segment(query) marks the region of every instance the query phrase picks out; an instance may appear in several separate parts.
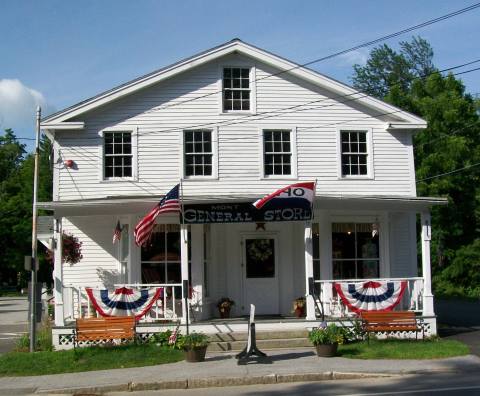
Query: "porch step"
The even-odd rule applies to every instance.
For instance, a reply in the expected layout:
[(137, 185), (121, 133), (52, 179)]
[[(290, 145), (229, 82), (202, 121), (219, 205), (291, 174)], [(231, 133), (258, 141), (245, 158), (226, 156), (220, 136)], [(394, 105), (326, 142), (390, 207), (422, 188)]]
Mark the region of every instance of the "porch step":
[[(304, 330), (295, 330), (291, 331), (260, 331), (256, 333), (257, 346), (260, 350), (283, 349), (306, 347), (311, 347), (312, 345), (308, 338), (308, 331)], [(208, 351), (240, 351), (245, 348), (248, 334), (243, 332), (233, 332), (229, 333), (218, 333), (210, 336), (211, 341), (208, 348)]]
[[(285, 349), (305, 347), (312, 347), (311, 343), (308, 339), (304, 338), (293, 338), (289, 339), (269, 339), (271, 340), (259, 339), (257, 341), (257, 347), (261, 350), (281, 349)], [(246, 341), (233, 341), (229, 342), (212, 342), (209, 344), (208, 351), (212, 352), (213, 351), (240, 351), (244, 349), (246, 345)]]
[[(284, 339), (308, 338), (308, 330), (291, 330), (289, 331), (256, 331), (256, 339), (259, 340)], [(210, 336), (211, 342), (223, 342), (242, 341), (246, 341), (248, 337), (248, 332), (231, 332), (229, 333), (217, 333)]]

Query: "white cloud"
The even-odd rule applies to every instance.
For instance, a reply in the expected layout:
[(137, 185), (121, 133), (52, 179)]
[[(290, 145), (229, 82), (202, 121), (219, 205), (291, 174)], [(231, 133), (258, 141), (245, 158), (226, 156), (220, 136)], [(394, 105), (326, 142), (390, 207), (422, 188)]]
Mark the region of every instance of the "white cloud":
[(367, 62), (369, 55), (370, 50), (367, 48), (361, 48), (344, 54), (339, 57), (342, 61), (344, 63), (350, 66), (356, 64), (364, 65)]
[(22, 82), (17, 79), (0, 79), (0, 131), (4, 132), (3, 129), (12, 128), (17, 136), (28, 137), (34, 137), (36, 107), (41, 105), (42, 111), (42, 117), (52, 112), (53, 108), (47, 102), (42, 93), (26, 86)]

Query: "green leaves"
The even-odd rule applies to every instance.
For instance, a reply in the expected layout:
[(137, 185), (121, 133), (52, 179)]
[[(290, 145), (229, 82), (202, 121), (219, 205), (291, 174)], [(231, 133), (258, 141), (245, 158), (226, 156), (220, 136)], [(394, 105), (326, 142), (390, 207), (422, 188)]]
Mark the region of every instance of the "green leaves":
[(428, 42), (420, 38), (414, 38), (409, 42), (400, 42), (400, 51), (396, 51), (385, 45), (373, 49), (365, 66), (354, 65), (354, 75), (352, 79), (356, 87), (423, 118), (428, 122), (428, 128), (419, 132), (414, 135), (414, 153), (418, 196), (443, 196), (448, 198), (450, 205), (432, 208), (432, 265), (434, 272), (434, 286), (443, 292), (451, 295), (455, 291), (471, 296), (473, 292), (480, 296), (477, 278), (470, 273), (468, 263), (473, 267), (475, 259), (471, 250), (480, 236), (480, 166), (466, 169), (458, 172), (449, 173), (480, 162), (480, 122), (478, 113), (479, 103), (465, 92), (465, 87), (461, 81), (451, 74), (444, 76), (440, 73), (435, 73), (436, 68), (433, 64), (433, 51)]
[[(34, 158), (32, 154), (26, 155), (25, 146), (19, 142), (12, 130), (6, 130), (3, 136), (0, 136), (0, 252), (0, 280), (12, 285), (25, 286), (23, 283), (26, 278), (23, 274), (24, 255), (31, 255), (31, 235), (33, 191)], [(39, 201), (51, 201), (52, 183), (52, 174), (49, 159), (52, 144), (43, 136), (41, 144), (40, 161)], [(43, 259), (41, 259), (41, 273), (39, 277), (40, 282), (50, 280), (50, 270), (46, 267)], [(39, 252), (43, 251), (41, 245), (39, 245)], [(20, 279), (22, 284), (17, 283)]]

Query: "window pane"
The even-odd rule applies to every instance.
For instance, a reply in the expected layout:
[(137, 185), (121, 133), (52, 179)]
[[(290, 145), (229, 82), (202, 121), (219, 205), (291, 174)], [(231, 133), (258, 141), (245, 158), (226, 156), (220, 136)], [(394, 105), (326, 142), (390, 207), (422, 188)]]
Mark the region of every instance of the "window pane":
[(151, 237), (146, 246), (142, 246), (141, 251), (141, 261), (165, 261), (165, 232), (152, 232)]
[(273, 166), (269, 164), (266, 164), (265, 167), (265, 175), (272, 175), (273, 173)]
[(232, 71), (232, 76), (234, 79), (238, 79), (242, 76), (240, 74), (240, 69), (238, 68), (233, 68)]
[[(235, 88), (240, 88), (240, 80), (238, 79), (233, 79), (232, 82), (232, 87)], [(233, 91), (236, 92), (238, 91)]]
[(241, 77), (244, 78), (249, 79), (249, 69), (245, 69), (245, 68), (241, 70)]
[(231, 69), (229, 68), (225, 68), (224, 71), (224, 78), (230, 78), (231, 76)]
[(340, 259), (355, 258), (355, 229), (354, 224), (348, 224), (341, 229), (335, 230), (335, 224), (333, 224), (332, 241), (332, 251), (333, 259)]
[(180, 232), (168, 232), (167, 235), (167, 246), (166, 250), (167, 254), (167, 260), (170, 261), (180, 261)]
[(238, 100), (234, 100), (233, 103), (233, 110), (241, 110), (241, 101)]
[(275, 277), (275, 254), (274, 239), (245, 239), (246, 259), (246, 274), (247, 278), (271, 278)]
[(114, 170), (114, 177), (121, 177), (123, 176), (123, 172), (121, 167), (115, 167), (113, 168)]
[(181, 267), (180, 263), (167, 263), (167, 283), (181, 283)]
[(356, 272), (356, 264), (355, 260), (341, 261), (337, 261), (333, 260), (333, 275), (334, 279), (357, 279)]
[(265, 152), (272, 152), (273, 150), (273, 144), (270, 142), (265, 142)]
[(142, 279), (142, 283), (148, 284), (155, 283), (166, 283), (165, 274), (165, 263), (142, 263), (141, 265)]

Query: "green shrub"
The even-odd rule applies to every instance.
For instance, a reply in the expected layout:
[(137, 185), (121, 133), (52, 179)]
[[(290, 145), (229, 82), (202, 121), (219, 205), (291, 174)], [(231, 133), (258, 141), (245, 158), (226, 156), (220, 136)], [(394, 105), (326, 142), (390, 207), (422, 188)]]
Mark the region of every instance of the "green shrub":
[(337, 343), (340, 344), (344, 343), (345, 339), (345, 332), (344, 328), (338, 326), (333, 323), (325, 327), (321, 327), (312, 329), (309, 333), (309, 339), (314, 345), (329, 344), (333, 344)]
[(209, 338), (206, 334), (202, 333), (193, 332), (188, 335), (181, 336), (181, 339), (177, 340), (177, 344), (180, 349), (191, 349), (203, 347), (208, 346), (209, 342)]
[[(37, 330), (36, 337), (36, 344), (35, 351), (53, 351), (52, 332), (50, 322), (45, 322), (40, 325)], [(30, 342), (29, 333), (22, 335), (16, 342), (15, 350), (18, 352), (29, 352)]]

